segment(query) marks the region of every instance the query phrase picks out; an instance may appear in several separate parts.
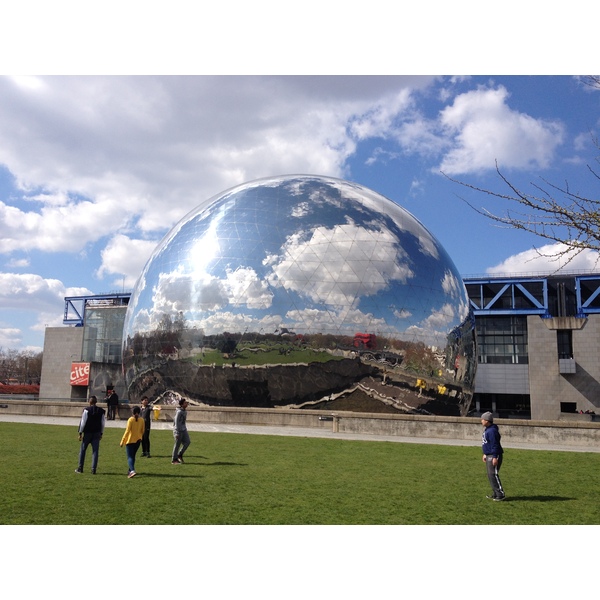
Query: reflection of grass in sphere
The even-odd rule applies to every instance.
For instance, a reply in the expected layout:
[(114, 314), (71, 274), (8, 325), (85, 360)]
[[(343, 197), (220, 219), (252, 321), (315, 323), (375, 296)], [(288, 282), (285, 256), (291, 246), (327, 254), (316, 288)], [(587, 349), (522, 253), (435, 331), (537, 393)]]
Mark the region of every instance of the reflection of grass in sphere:
[(308, 349), (289, 349), (284, 352), (280, 352), (279, 349), (262, 349), (259, 351), (254, 351), (254, 347), (250, 349), (239, 348), (233, 357), (226, 358), (219, 350), (206, 351), (204, 355), (197, 357), (198, 364), (220, 366), (234, 363), (239, 366), (285, 364), (302, 363), (307, 364), (314, 362), (324, 363), (337, 360), (341, 360), (345, 357), (339, 356), (334, 356), (327, 352)]

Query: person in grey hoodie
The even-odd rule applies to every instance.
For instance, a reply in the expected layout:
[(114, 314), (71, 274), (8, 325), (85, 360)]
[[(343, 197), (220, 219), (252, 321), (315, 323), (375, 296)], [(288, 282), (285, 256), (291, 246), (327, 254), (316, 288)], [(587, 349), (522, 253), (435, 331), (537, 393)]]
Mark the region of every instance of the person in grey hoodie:
[(499, 473), (503, 459), (503, 449), (501, 445), (501, 435), (499, 431), (498, 426), (493, 423), (493, 414), (490, 412), (486, 412), (481, 415), (481, 422), (484, 427), (482, 438), (483, 461), (486, 465), (487, 473), (492, 490), (492, 495), (486, 497), (495, 501), (503, 501), (505, 498), (505, 493), (499, 477)]
[(179, 464), (184, 462), (183, 455), (191, 443), (186, 423), (187, 415), (186, 409), (189, 403), (184, 399), (181, 399), (174, 418), (174, 439), (175, 439), (172, 456), (172, 464)]

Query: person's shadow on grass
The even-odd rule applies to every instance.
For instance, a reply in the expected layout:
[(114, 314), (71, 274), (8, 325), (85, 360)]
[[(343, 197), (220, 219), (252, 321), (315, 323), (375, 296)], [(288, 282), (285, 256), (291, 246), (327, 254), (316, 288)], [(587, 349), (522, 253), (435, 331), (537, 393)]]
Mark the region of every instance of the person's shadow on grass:
[[(218, 461), (210, 463), (206, 462), (199, 462), (193, 459), (200, 459), (205, 461), (209, 458), (204, 456), (199, 455), (195, 455), (189, 458), (185, 457), (185, 462), (180, 465), (172, 465), (175, 467), (180, 466), (184, 469), (186, 465), (207, 466), (248, 466), (248, 463), (240, 463), (234, 462)], [(169, 456), (163, 455), (152, 455), (154, 456), (149, 460), (152, 461), (152, 458), (165, 459), (171, 459), (170, 454)], [(193, 458), (191, 461), (190, 458)]]
[[(186, 466), (202, 466), (207, 467), (230, 466), (248, 466), (248, 463), (241, 463), (222, 461), (217, 461), (210, 463), (206, 462), (192, 461), (186, 459), (184, 464), (173, 465), (173, 473), (160, 473), (143, 471), (137, 472), (135, 478), (142, 477), (157, 477), (167, 478), (174, 477), (197, 478), (204, 476), (191, 473), (186, 473)], [(121, 476), (123, 473), (109, 472), (99, 472), (100, 475)], [(170, 455), (153, 455), (153, 458), (162, 459), (171, 459)], [(196, 455), (192, 458), (207, 460), (208, 457)]]
[(571, 497), (554, 496), (548, 495), (534, 495), (532, 496), (511, 496), (506, 498), (503, 502), (518, 501), (548, 502), (572, 501), (576, 499)]

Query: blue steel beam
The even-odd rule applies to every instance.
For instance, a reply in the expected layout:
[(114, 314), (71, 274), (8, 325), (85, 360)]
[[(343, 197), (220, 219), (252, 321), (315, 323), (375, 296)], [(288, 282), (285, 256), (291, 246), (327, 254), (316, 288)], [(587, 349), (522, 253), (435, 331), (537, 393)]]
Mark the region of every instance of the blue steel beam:
[[(600, 307), (591, 305), (597, 299), (600, 294), (600, 277), (596, 276), (577, 276), (575, 279), (575, 290), (576, 294), (578, 317), (584, 317), (588, 314), (596, 314), (600, 313)], [(596, 286), (595, 290), (584, 300), (582, 290), (582, 282), (586, 282), (587, 286), (585, 287), (591, 287)]]
[[(533, 279), (527, 278), (497, 279), (493, 278), (472, 280), (465, 278), (464, 283), (468, 286), (479, 286), (478, 294), (473, 294), (475, 300), (470, 294), (470, 304), (476, 315), (491, 315), (496, 314), (508, 315), (512, 314), (516, 315), (537, 314), (545, 317), (549, 316), (548, 301), (548, 284), (547, 279)], [(543, 301), (539, 300), (527, 289), (527, 285), (533, 283), (542, 284)], [(525, 308), (516, 308), (515, 289), (519, 290), (532, 306)], [(501, 286), (499, 290), (489, 302), (484, 303), (484, 286), (493, 286)], [(510, 292), (509, 305), (496, 309), (496, 305), (500, 299), (508, 297), (506, 292)]]
[[(127, 305), (131, 296), (131, 292), (124, 292), (120, 293), (114, 293), (94, 295), (82, 296), (65, 297), (65, 306), (64, 311), (63, 324), (68, 325), (74, 325), (79, 327), (84, 325), (85, 308), (88, 304), (96, 302), (109, 301), (113, 302), (116, 306), (123, 305)], [(76, 314), (73, 317), (72, 313)]]

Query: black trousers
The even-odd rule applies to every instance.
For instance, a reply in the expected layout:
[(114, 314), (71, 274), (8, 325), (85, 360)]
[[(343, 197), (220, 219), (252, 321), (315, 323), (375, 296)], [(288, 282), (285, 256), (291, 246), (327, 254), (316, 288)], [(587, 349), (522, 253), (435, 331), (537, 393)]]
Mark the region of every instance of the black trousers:
[(146, 428), (143, 435), (141, 443), (142, 447), (142, 451), (143, 455), (149, 455), (150, 453), (150, 429)]

